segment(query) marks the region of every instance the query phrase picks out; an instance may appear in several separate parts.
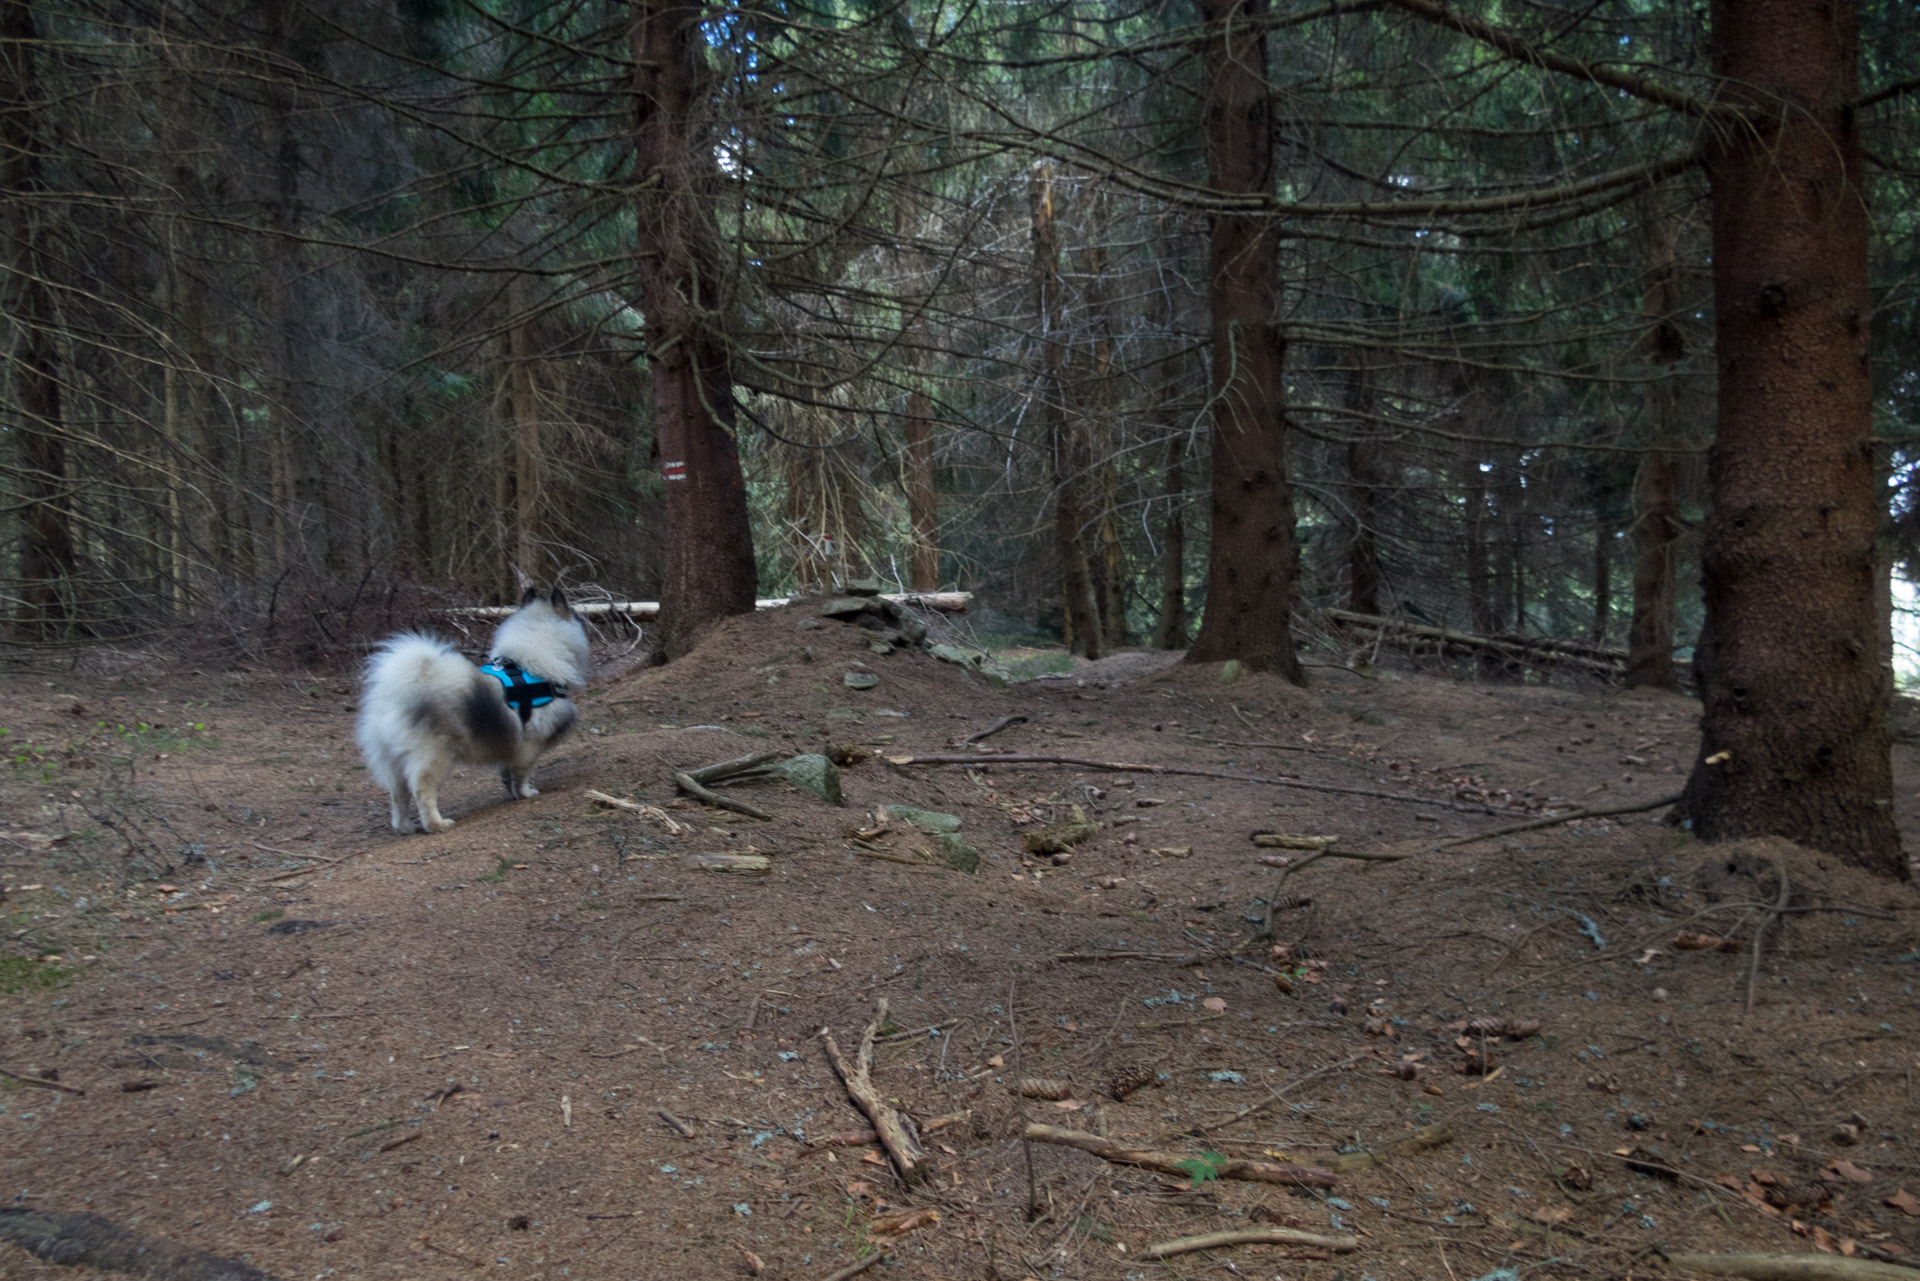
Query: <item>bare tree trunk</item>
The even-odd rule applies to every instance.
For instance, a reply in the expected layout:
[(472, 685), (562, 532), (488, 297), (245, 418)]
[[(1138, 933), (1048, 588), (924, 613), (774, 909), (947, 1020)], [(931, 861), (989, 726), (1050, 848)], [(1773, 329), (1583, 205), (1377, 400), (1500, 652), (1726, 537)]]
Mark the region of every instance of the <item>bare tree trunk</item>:
[(1614, 538), (1612, 522), (1603, 516), (1596, 515), (1594, 533), (1593, 576), (1593, 590), (1594, 610), (1589, 636), (1591, 643), (1597, 646), (1606, 646), (1611, 623), (1612, 603), (1612, 545)]
[(706, 45), (701, 30), (702, 9), (681, 0), (634, 0), (631, 34), (636, 112), (637, 260), (653, 388), (653, 412), (665, 486), (666, 531), (657, 655), (668, 658), (684, 654), (702, 631), (723, 617), (753, 612), (757, 585), (749, 513), (736, 440), (727, 336), (719, 327), (721, 257), (714, 244), (716, 233), (706, 202), (713, 160), (694, 124)]
[[(1676, 680), (1672, 654), (1676, 599), (1675, 546), (1680, 530), (1676, 462), (1672, 454), (1656, 448), (1642, 456), (1633, 485), (1635, 564), (1633, 582), (1633, 615), (1629, 635), (1629, 653), (1625, 678), (1626, 686), (1670, 688)], [(1649, 401), (1671, 394), (1656, 385), (1648, 390)]]
[[(1681, 530), (1677, 482), (1678, 461), (1671, 450), (1680, 434), (1678, 388), (1673, 378), (1656, 378), (1647, 384), (1644, 401), (1650, 439), (1649, 452), (1642, 454), (1633, 483), (1635, 564), (1633, 582), (1634, 599), (1625, 682), (1628, 687), (1671, 687), (1676, 679), (1672, 653), (1677, 591), (1676, 546)], [(1649, 197), (1642, 218), (1646, 278), (1643, 305), (1648, 324), (1643, 354), (1655, 368), (1669, 368), (1685, 357), (1685, 343), (1675, 319), (1679, 308), (1677, 222)]]
[[(1357, 433), (1345, 446), (1345, 457), (1349, 486), (1349, 523), (1346, 552), (1346, 608), (1354, 612), (1380, 615), (1380, 576), (1376, 526), (1377, 470), (1374, 442), (1357, 434), (1369, 429), (1356, 425), (1349, 429)], [(1344, 397), (1347, 408), (1359, 414), (1370, 410), (1372, 401), (1365, 368), (1357, 367), (1350, 371)]]
[(1169, 434), (1166, 447), (1162, 492), (1168, 513), (1162, 527), (1162, 541), (1160, 551), (1160, 597), (1158, 615), (1152, 642), (1154, 648), (1171, 650), (1184, 648), (1188, 642), (1189, 621), (1187, 616), (1185, 575), (1186, 533), (1184, 517), (1186, 434), (1177, 430)]
[[(937, 590), (941, 582), (938, 537), (938, 501), (933, 463), (933, 428), (930, 397), (917, 386), (909, 393), (906, 404), (905, 432), (908, 469), (908, 497), (909, 519), (913, 539), (910, 572), (912, 589), (920, 591)], [(912, 362), (916, 373), (921, 362), (917, 359)]]
[(73, 598), (79, 555), (75, 542), (55, 309), (48, 273), (53, 261), (46, 244), (48, 190), (40, 166), (45, 143), (36, 117), (39, 93), (35, 64), (39, 37), (29, 0), (5, 0), (0, 32), (7, 45), (0, 55), (0, 197), (5, 200), (9, 277), (1, 303), (18, 328), (14, 378), (20, 410), (15, 433), (22, 535), (17, 564), (21, 598), (15, 626), (22, 637), (52, 639), (82, 626)]
[(1062, 290), (1051, 165), (1041, 162), (1031, 172), (1029, 189), (1042, 366), (1039, 388), (1042, 417), (1047, 426), (1052, 462), (1057, 550), (1060, 557), (1065, 640), (1069, 649), (1090, 659), (1101, 658), (1103, 633), (1082, 534), (1086, 522), (1082, 496), (1085, 467), (1082, 433), (1074, 427), (1064, 401), (1065, 336), (1061, 331)]
[[(1238, 659), (1250, 670), (1275, 672), (1298, 684), (1304, 679), (1291, 639), (1290, 611), (1299, 567), (1288, 463), (1285, 387), (1285, 340), (1276, 323), (1280, 293), (1277, 239), (1273, 222), (1263, 216), (1217, 213), (1210, 218), (1212, 460), (1208, 594), (1201, 630), (1188, 654), (1189, 663)], [(1266, 0), (1201, 0), (1206, 81), (1205, 139), (1209, 188), (1220, 193), (1270, 193), (1274, 190), (1272, 101), (1269, 95), (1265, 33)]]
[(541, 527), (541, 425), (536, 383), (531, 290), (525, 277), (516, 276), (509, 288), (511, 317), (507, 337), (513, 452), (513, 481), (515, 533), (513, 565), (532, 584), (546, 584), (549, 573)]
[(1769, 833), (1784, 836), (1891, 879), (1909, 875), (1894, 821), (1885, 671), (1880, 664), (1870, 382), (1868, 372), (1868, 219), (1854, 101), (1858, 87), (1858, 19), (1852, 0), (1715, 0), (1711, 16), (1721, 100), (1745, 108), (1740, 124), (1711, 133), (1707, 165), (1712, 193), (1712, 249), (1719, 383), (1717, 441), (1709, 462), (1713, 501), (1703, 555), (1706, 619), (1699, 652), (1704, 708), (1700, 754), (1677, 812), (1709, 841)]

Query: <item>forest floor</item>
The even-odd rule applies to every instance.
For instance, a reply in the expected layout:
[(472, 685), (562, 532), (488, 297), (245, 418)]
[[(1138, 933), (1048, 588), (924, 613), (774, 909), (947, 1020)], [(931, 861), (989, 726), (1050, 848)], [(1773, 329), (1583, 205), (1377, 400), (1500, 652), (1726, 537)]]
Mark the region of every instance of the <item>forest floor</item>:
[[(1137, 652), (1008, 687), (920, 652), (873, 653), (860, 633), (798, 607), (726, 622), (679, 663), (646, 669), (609, 647), (576, 736), (544, 761), (537, 800), (505, 803), (490, 773), (463, 768), (442, 797), (450, 832), (397, 838), (353, 748), (353, 679), (87, 661), (8, 676), (0, 819), (0, 1277), (87, 1279), (146, 1242), (145, 1276), (244, 1275), (216, 1261), (237, 1258), (273, 1277), (830, 1278), (877, 1256), (867, 1278), (1444, 1278), (1675, 1275), (1656, 1251), (1823, 1252), (1920, 1262), (1919, 895), (1777, 841), (1705, 848), (1651, 811), (1557, 825), (1432, 854), (1432, 845), (1570, 805), (1620, 805), (1677, 792), (1692, 759), (1697, 707), (1683, 696), (1561, 684), (1479, 685), (1438, 673), (1312, 669), (1310, 689)], [(676, 800), (670, 772), (752, 752), (842, 750), (845, 809), (784, 785), (736, 790), (775, 815), (766, 823)], [(871, 1081), (921, 1128), (925, 1176), (903, 1185), (825, 1054), (823, 1028), (850, 1058), (885, 1004)], [(1399, 862), (1320, 859), (1285, 883), (1255, 831), (1337, 835), (1351, 852), (1419, 852)], [(1256, 1244), (1148, 1259), (1151, 1245), (1196, 1233), (1280, 1226), (1342, 1239), (1342, 1247)], [(956, 871), (898, 815), (874, 834), (889, 804), (957, 815), (979, 869)], [(1164, 1173), (1021, 1136), (1027, 1122), (1064, 1127), (1185, 1162)], [(1046, 763), (994, 762), (994, 752), (1175, 765), (1377, 794)], [(1229, 1158), (1332, 1167), (1332, 1188), (1241, 1181)], [(1075, 816), (1097, 827), (1062, 862), (1023, 853), (1023, 835)], [(1895, 802), (1911, 848), (1920, 848), (1920, 773), (1903, 737)], [(753, 851), (772, 856), (764, 877), (701, 871), (687, 854)], [(75, 1264), (59, 1268), (14, 1245), (38, 1223)], [(1244, 943), (1277, 893), (1277, 942)], [(969, 750), (970, 769), (886, 760)], [(648, 814), (594, 804), (589, 788), (663, 808)], [(968, 748), (955, 742), (1012, 714), (1027, 718)], [(1778, 859), (1790, 872), (1789, 912), (1775, 915)]]

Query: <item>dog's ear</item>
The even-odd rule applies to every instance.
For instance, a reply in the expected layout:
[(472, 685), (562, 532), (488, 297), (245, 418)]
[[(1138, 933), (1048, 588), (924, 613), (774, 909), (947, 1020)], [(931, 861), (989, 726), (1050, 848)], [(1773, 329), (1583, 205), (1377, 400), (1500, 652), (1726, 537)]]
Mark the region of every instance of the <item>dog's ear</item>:
[(520, 602), (521, 608), (533, 603), (540, 598), (541, 592), (537, 587), (529, 586), (524, 593)]
[(552, 588), (549, 598), (550, 605), (556, 612), (564, 616), (571, 615), (570, 607), (564, 590), (557, 585)]

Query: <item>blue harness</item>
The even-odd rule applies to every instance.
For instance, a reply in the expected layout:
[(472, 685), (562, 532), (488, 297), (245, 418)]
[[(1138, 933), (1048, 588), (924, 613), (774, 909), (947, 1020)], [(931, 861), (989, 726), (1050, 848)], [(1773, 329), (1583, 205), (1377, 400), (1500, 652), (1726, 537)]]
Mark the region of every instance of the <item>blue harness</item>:
[(526, 672), (518, 665), (510, 661), (480, 666), (479, 671), (501, 682), (506, 701), (516, 710), (523, 725), (528, 723), (534, 709), (549, 704), (556, 698), (565, 697), (567, 687)]

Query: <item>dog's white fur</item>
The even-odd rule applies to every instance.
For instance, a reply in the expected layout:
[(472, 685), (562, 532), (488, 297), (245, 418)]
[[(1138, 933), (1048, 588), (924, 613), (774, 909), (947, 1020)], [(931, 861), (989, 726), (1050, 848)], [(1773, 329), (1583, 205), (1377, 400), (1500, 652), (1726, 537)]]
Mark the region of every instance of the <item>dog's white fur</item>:
[[(560, 696), (534, 710), (524, 728), (499, 681), (485, 674), (443, 640), (416, 633), (401, 633), (380, 644), (366, 664), (356, 734), (371, 777), (390, 793), (392, 827), (396, 832), (443, 831), (454, 825), (438, 811), (438, 788), (454, 763), (495, 765), (511, 798), (537, 797), (531, 774), (538, 757), (574, 727), (578, 713), (570, 697)], [(490, 662), (509, 661), (576, 694), (588, 681), (590, 664), (586, 631), (557, 587), (549, 596), (530, 589), (518, 610), (497, 628), (489, 648)]]

